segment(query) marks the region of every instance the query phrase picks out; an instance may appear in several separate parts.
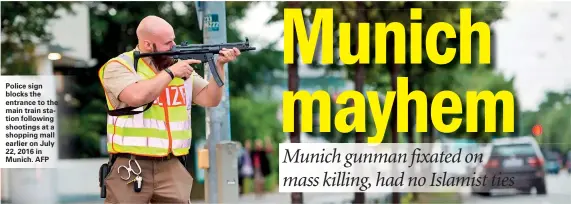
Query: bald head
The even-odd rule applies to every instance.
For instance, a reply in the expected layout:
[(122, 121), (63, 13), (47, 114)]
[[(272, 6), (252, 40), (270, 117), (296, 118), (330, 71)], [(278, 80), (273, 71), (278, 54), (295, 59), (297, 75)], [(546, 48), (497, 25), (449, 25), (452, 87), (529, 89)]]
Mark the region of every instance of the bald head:
[(154, 48), (158, 51), (165, 51), (171, 48), (174, 44), (174, 40), (175, 36), (173, 27), (165, 20), (159, 17), (155, 16), (148, 16), (141, 20), (136, 32), (139, 44), (139, 48), (142, 51), (153, 51)]

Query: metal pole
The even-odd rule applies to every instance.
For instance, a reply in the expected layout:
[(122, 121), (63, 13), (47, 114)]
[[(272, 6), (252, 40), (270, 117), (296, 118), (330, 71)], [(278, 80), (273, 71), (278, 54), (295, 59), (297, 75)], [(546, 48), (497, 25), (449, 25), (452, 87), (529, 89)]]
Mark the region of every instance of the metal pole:
[[(210, 108), (206, 108), (206, 132), (209, 160), (209, 167), (206, 172), (206, 203), (226, 203), (237, 202), (238, 196), (238, 191), (237, 176), (238, 172), (223, 172), (224, 170), (231, 171), (235, 168), (224, 168), (235, 166), (230, 163), (224, 163), (218, 162), (219, 155), (216, 154), (217, 146), (223, 143), (227, 143), (231, 140), (230, 129), (229, 94), (228, 66), (224, 65), (224, 91), (222, 100), (217, 107)], [(203, 7), (203, 20), (202, 25), (204, 44), (227, 43), (225, 2), (200, 2)], [(208, 79), (211, 74), (208, 69), (205, 69), (205, 78)], [(223, 178), (219, 175), (229, 175), (235, 179), (230, 179), (225, 176)]]

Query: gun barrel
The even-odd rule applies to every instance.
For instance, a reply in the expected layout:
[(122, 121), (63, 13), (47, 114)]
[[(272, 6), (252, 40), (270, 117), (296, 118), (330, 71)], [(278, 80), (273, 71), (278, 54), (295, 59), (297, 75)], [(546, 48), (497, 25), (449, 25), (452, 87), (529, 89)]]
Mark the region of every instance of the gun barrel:
[(135, 52), (135, 58), (139, 58), (144, 57), (165, 55), (169, 56), (178, 55), (183, 55), (191, 53), (196, 53), (194, 54), (203, 53), (207, 53), (218, 54), (219, 50), (224, 48), (228, 49), (237, 48), (242, 52), (256, 50), (256, 48), (249, 46), (249, 42), (244, 42), (233, 43), (213, 44), (203, 44), (185, 45), (187, 44), (180, 45), (176, 45), (169, 51), (158, 52), (146, 53)]
[(177, 51), (181, 53), (194, 52), (210, 52), (216, 54), (221, 50), (224, 48), (229, 49), (236, 48), (240, 50), (241, 51), (249, 51), (254, 50), (257, 48), (244, 45), (235, 45), (225, 44), (223, 45), (199, 45), (179, 46), (175, 46), (172, 51)]
[(239, 48), (240, 51), (249, 51), (256, 50), (256, 48), (254, 47), (247, 47), (245, 48)]
[(216, 46), (242, 46), (249, 47), (249, 41), (244, 41), (246, 42), (238, 42), (228, 43), (212, 44), (200, 44), (186, 45), (189, 46), (209, 46), (207, 47)]
[(250, 47), (249, 44), (241, 43), (229, 43), (227, 44), (204, 44), (184, 45), (180, 45), (174, 46), (178, 49), (208, 49), (227, 48), (234, 48), (232, 47), (241, 48), (246, 48)]

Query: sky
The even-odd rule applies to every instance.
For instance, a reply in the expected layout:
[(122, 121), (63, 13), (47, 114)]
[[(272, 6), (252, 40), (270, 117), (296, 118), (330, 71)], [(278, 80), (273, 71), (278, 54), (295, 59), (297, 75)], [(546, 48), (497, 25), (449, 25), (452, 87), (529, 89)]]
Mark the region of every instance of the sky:
[[(497, 31), (497, 58), (498, 70), (509, 77), (515, 76), (515, 85), (523, 110), (536, 110), (543, 99), (545, 92), (549, 90), (561, 91), (567, 87), (571, 88), (571, 76), (566, 59), (571, 57), (571, 38), (569, 28), (565, 25), (571, 22), (571, 13), (563, 11), (571, 9), (571, 2), (543, 2), (509, 1), (504, 11), (504, 19), (493, 24)], [(244, 19), (237, 23), (244, 35), (250, 38), (252, 43), (257, 43), (258, 46), (272, 41), (279, 41), (280, 49), (283, 49), (283, 40), (281, 36), (283, 29), (283, 23), (266, 24), (267, 20), (278, 11), (271, 6), (274, 2), (264, 2), (252, 7)]]
[[(520, 1), (510, 2), (504, 13), (505, 19), (497, 23), (498, 37), (498, 69), (505, 73), (516, 78), (515, 84), (521, 100), (523, 108), (534, 110), (543, 99), (545, 91), (551, 90), (560, 91), (567, 87), (571, 88), (571, 71), (569, 71), (567, 60), (571, 53), (571, 37), (569, 31), (568, 23), (571, 19), (571, 15), (567, 12), (571, 7), (571, 2), (531, 2)], [(563, 37), (561, 41), (557, 40), (559, 36)], [(557, 18), (551, 18), (556, 13)]]

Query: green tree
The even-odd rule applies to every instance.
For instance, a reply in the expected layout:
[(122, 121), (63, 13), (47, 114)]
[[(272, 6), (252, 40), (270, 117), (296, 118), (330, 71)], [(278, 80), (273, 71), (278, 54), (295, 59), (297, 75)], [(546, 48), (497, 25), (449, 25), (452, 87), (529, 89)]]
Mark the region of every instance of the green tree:
[(60, 17), (57, 12), (62, 9), (66, 12), (73, 14), (72, 7), (72, 2), (3, 2), (1, 8), (1, 17), (2, 21), (1, 26), (3, 42), (1, 44), (2, 51), (1, 56), (2, 68), (1, 70), (3, 75), (32, 75), (36, 74), (35, 65), (34, 54), (37, 43), (50, 43), (53, 37), (51, 33), (46, 29), (45, 25), (49, 22)]
[[(508, 133), (503, 132), (503, 116), (504, 106), (502, 102), (498, 101), (496, 104), (496, 132), (486, 132), (484, 131), (486, 119), (485, 108), (491, 108), (485, 106), (484, 101), (479, 101), (477, 109), (477, 116), (478, 128), (477, 132), (467, 132), (466, 129), (467, 122), (466, 112), (472, 110), (467, 110), (467, 100), (466, 95), (467, 91), (477, 91), (475, 92), (489, 91), (495, 94), (501, 91), (508, 91), (512, 93), (514, 97), (514, 104), (517, 103), (516, 97), (517, 95), (513, 83), (515, 78), (507, 79), (502, 73), (496, 73), (494, 70), (482, 69), (476, 70), (457, 70), (451, 73), (457, 81), (453, 83), (450, 89), (459, 95), (462, 102), (462, 113), (454, 115), (446, 115), (443, 117), (445, 123), (449, 123), (454, 118), (458, 118), (462, 119), (462, 123), (458, 130), (452, 133), (446, 135), (451, 137), (462, 138), (469, 138), (474, 139), (480, 142), (487, 142), (493, 137), (497, 137), (508, 136)], [(446, 101), (443, 106), (451, 106), (451, 101)], [(434, 77), (439, 77), (437, 72), (434, 76), (428, 76), (429, 78)], [(514, 113), (518, 112), (517, 111), (516, 107), (514, 107)], [(518, 123), (515, 119), (514, 122)]]
[(571, 151), (571, 127), (568, 125), (571, 124), (571, 119), (568, 114), (571, 114), (571, 88), (560, 92), (550, 91), (545, 92), (545, 97), (542, 103), (538, 106), (538, 110), (534, 111), (525, 111), (522, 117), (522, 123), (523, 134), (527, 135), (531, 135), (531, 131), (534, 125), (538, 124), (543, 127), (543, 133), (536, 137), (539, 143), (545, 148), (551, 149), (563, 152)]

